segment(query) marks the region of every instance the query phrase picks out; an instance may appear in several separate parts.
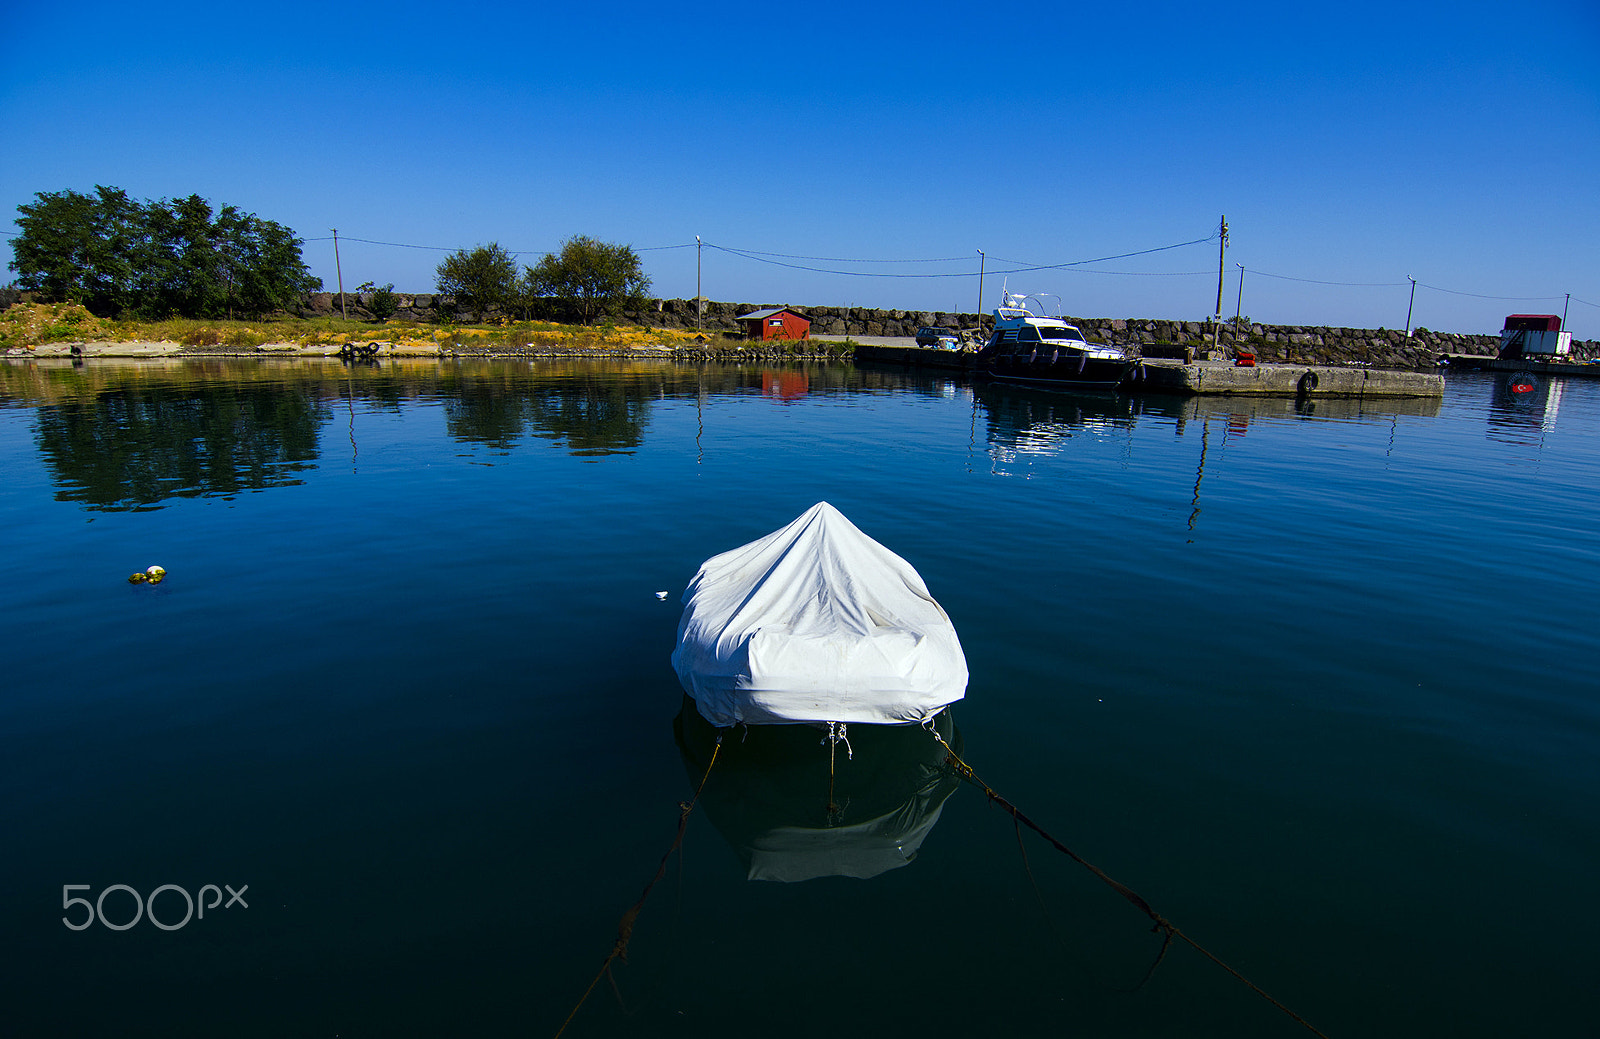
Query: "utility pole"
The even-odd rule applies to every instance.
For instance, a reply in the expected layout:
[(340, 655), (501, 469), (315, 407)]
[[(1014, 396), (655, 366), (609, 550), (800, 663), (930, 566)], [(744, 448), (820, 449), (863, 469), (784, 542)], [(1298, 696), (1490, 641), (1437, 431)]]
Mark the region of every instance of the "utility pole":
[(983, 311), (983, 286), (986, 258), (983, 250), (979, 249), (978, 252), (980, 256), (980, 278), (978, 299), (977, 314), (979, 321), (979, 326), (981, 331), (981, 322)]
[(1225, 267), (1225, 249), (1228, 242), (1229, 231), (1225, 216), (1221, 218), (1219, 233), (1219, 274), (1217, 298), (1214, 314), (1219, 322), (1222, 303), (1223, 281)]
[(1416, 279), (1408, 274), (1408, 279), (1411, 283), (1410, 294), (1410, 300), (1408, 303), (1408, 312), (1406, 322), (1406, 329), (1405, 334), (1407, 338), (1411, 338), (1411, 324), (1414, 301), (1416, 283)]
[(696, 325), (698, 332), (702, 327), (703, 301), (701, 283), (701, 263), (702, 245), (701, 238), (698, 234), (696, 238), (697, 246), (697, 280), (696, 303), (697, 320)]
[(340, 266), (337, 233), (337, 228), (330, 228), (333, 234), (336, 257), (336, 273), (339, 291), (341, 312), (343, 318), (348, 321), (344, 291), (342, 285), (342, 270)]
[(1567, 326), (1567, 313), (1570, 302), (1570, 293), (1566, 293), (1566, 301), (1564, 304), (1562, 319), (1562, 327), (1564, 330)]
[(1225, 215), (1220, 219), (1219, 232), (1219, 273), (1217, 297), (1212, 319), (1212, 349), (1217, 347), (1222, 301), (1223, 285), (1225, 269), (1225, 249), (1228, 242), (1228, 227)]

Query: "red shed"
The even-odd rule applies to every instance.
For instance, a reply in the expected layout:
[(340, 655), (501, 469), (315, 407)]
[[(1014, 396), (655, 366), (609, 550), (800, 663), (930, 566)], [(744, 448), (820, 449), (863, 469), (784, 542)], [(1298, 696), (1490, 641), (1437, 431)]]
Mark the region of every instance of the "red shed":
[(739, 316), (737, 320), (743, 325), (748, 338), (766, 340), (801, 340), (809, 338), (810, 321), (802, 315), (788, 308), (773, 308), (756, 311)]

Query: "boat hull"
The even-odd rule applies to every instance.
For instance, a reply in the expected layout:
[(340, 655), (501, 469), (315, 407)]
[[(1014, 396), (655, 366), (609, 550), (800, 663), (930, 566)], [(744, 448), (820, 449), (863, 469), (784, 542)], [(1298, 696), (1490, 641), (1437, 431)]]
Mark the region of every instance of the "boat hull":
[(1079, 389), (1114, 389), (1123, 383), (1137, 365), (1137, 360), (1086, 357), (1067, 358), (1047, 362), (1018, 360), (1002, 355), (994, 358), (978, 358), (978, 368), (981, 373), (997, 381), (1046, 388)]

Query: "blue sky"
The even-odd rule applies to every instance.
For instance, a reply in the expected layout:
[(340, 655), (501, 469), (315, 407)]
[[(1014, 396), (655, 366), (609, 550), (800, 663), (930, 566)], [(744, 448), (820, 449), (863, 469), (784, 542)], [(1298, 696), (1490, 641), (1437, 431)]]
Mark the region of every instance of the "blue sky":
[(314, 273), (335, 286), (331, 227), (338, 227), (345, 287), (368, 281), (427, 292), (447, 250), (497, 241), (531, 263), (574, 233), (635, 246), (659, 296), (693, 296), (698, 234), (704, 294), (736, 302), (977, 310), (981, 249), (986, 310), (1001, 288), (1058, 296), (1066, 314), (1202, 319), (1217, 303), (1217, 241), (1071, 268), (1004, 275), (1005, 269), (1073, 263), (1206, 239), (1225, 213), (1230, 227), (1222, 312), (1242, 311), (1268, 322), (1404, 327), (1412, 276), (1419, 281), (1412, 324), (1449, 331), (1494, 332), (1508, 312), (1562, 312), (1579, 338), (1600, 338), (1600, 4), (1594, 0), (1310, 5), (832, 3), (769, 8), (748, 4), (639, 4), (605, 4), (12, 4), (0, 37), (0, 233), (35, 192), (115, 185), (142, 199), (199, 194), (292, 227)]

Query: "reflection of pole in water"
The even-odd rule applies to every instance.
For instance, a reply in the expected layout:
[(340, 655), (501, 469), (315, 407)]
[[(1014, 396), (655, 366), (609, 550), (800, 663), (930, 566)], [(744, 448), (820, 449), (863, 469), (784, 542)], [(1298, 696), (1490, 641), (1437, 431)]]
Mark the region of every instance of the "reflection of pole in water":
[(1197, 518), (1201, 511), (1200, 500), (1200, 490), (1204, 472), (1208, 443), (1208, 415), (1202, 415), (1202, 439), (1199, 460), (1192, 498), (1192, 510), (1188, 523), (1188, 530), (1192, 533), (1195, 528)]
[(972, 459), (976, 450), (976, 422), (979, 408), (978, 395), (974, 391), (972, 398), (971, 427), (969, 431), (969, 449), (967, 463), (967, 470), (969, 474), (973, 472)]
[(703, 448), (701, 443), (704, 429), (703, 420), (703, 405), (705, 396), (704, 385), (704, 366), (701, 366), (698, 371), (696, 402), (697, 416), (697, 432), (696, 436), (697, 456), (697, 465), (703, 464)]
[(358, 451), (354, 428), (353, 397), (353, 371), (347, 368), (347, 408), (349, 415), (349, 437), (352, 448), (352, 473), (357, 472), (356, 465)]

